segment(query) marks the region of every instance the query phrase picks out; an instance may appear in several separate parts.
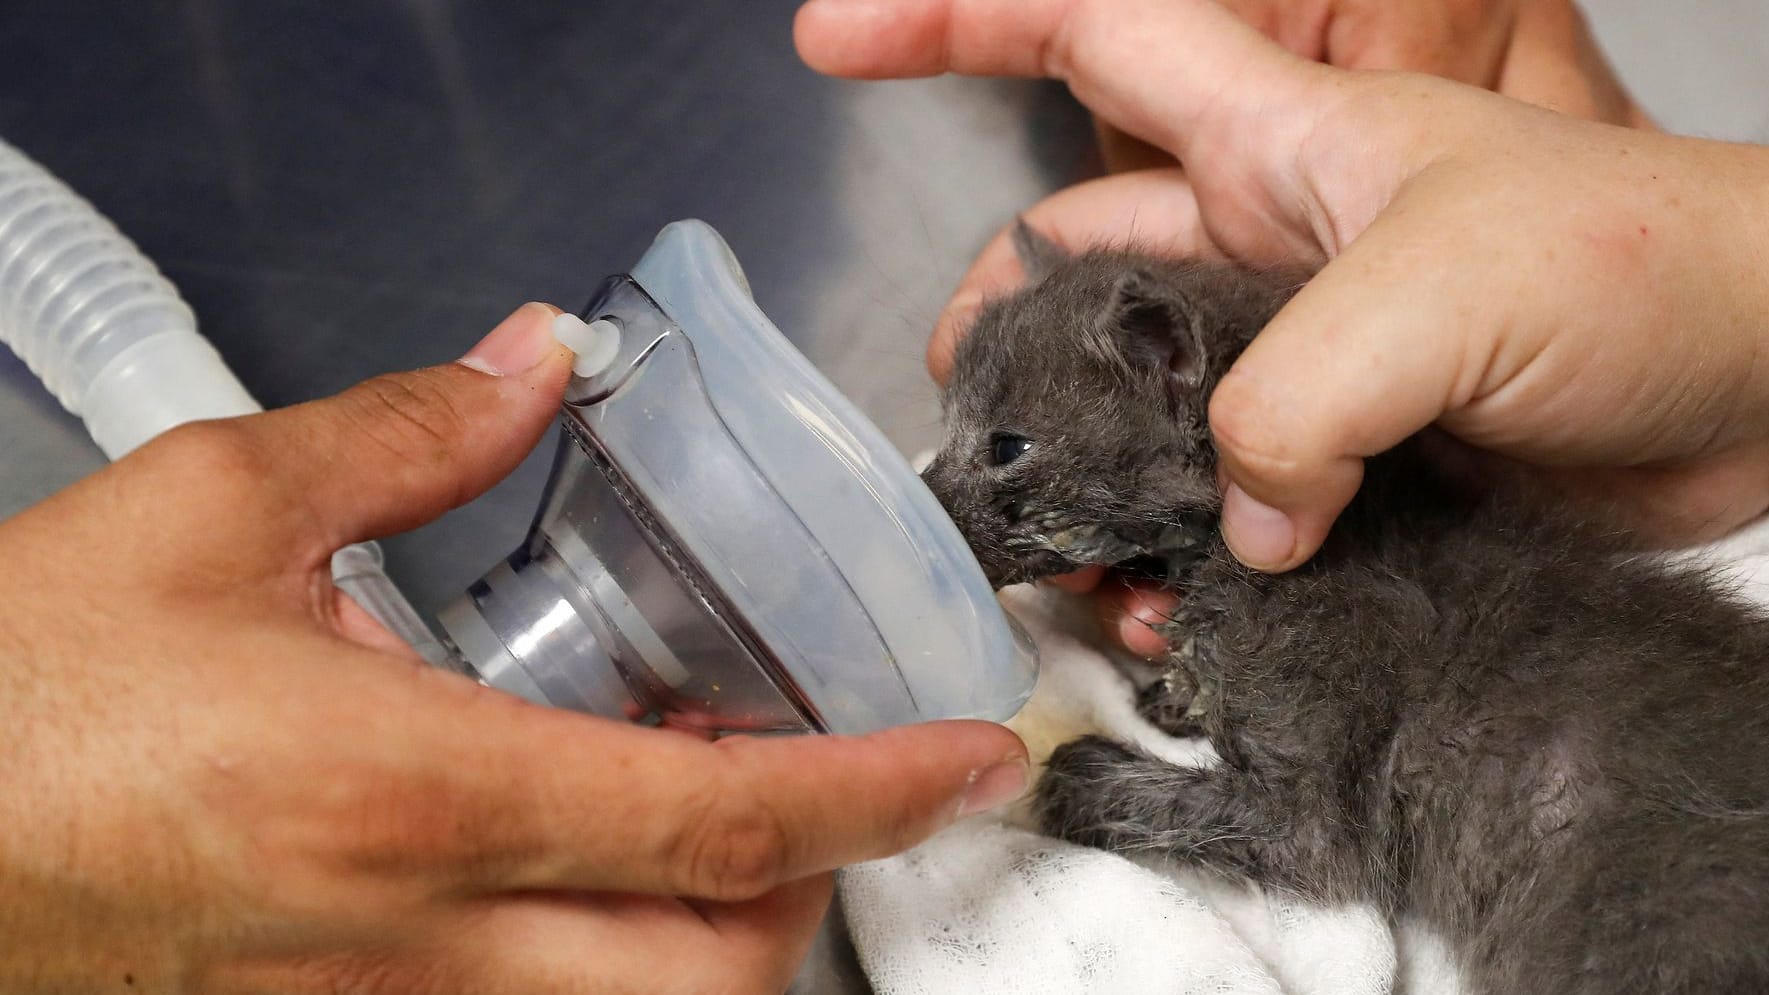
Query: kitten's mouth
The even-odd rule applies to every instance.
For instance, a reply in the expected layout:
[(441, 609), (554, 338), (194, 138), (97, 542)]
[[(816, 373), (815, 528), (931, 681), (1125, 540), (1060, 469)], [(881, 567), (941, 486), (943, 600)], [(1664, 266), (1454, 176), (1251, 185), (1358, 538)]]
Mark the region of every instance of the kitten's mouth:
[(1209, 557), (1212, 546), (1220, 542), (1220, 516), (1218, 511), (1212, 509), (1191, 512), (1163, 530), (1157, 537), (1148, 554), (1140, 559), (1160, 564), (1164, 570), (1163, 580), (1175, 582), (1192, 568)]
[(1174, 571), (1173, 566), (1168, 559), (1151, 554), (1145, 554), (1109, 565), (1109, 569), (1124, 577), (1159, 582), (1169, 581)]
[(985, 573), (996, 588), (1072, 572), (1088, 566), (1103, 566), (1125, 573), (1171, 583), (1206, 556), (1211, 540), (1217, 535), (1217, 515), (1212, 511), (1197, 511), (1154, 529), (1139, 528), (1141, 535), (1127, 536), (1125, 531), (1101, 525), (1069, 525), (1048, 529), (1009, 543), (1009, 555), (985, 564)]

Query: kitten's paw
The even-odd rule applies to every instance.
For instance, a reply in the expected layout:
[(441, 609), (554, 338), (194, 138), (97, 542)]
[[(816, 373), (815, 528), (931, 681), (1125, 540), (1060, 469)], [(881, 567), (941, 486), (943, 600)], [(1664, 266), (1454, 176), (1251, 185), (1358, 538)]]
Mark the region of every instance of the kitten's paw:
[(1196, 685), (1184, 671), (1178, 668), (1170, 668), (1164, 676), (1138, 691), (1135, 710), (1149, 723), (1166, 734), (1179, 738), (1191, 738), (1205, 735), (1201, 713), (1194, 707), (1200, 703)]
[(1269, 791), (1255, 790), (1245, 774), (1222, 768), (1199, 768), (1172, 764), (1118, 743), (1097, 737), (1084, 737), (1059, 747), (1051, 756), (1034, 796), (1034, 809), (1046, 834), (1099, 849), (1154, 853), (1208, 867), (1232, 877), (1252, 877), (1266, 873), (1269, 845), (1285, 832), (1269, 810)]
[(1083, 845), (1112, 850), (1134, 848), (1147, 842), (1149, 824), (1136, 821), (1135, 810), (1146, 800), (1146, 791), (1138, 791), (1133, 784), (1149, 765), (1162, 762), (1116, 742), (1097, 736), (1086, 736), (1062, 745), (1052, 752), (1035, 793), (1033, 807), (1045, 834)]

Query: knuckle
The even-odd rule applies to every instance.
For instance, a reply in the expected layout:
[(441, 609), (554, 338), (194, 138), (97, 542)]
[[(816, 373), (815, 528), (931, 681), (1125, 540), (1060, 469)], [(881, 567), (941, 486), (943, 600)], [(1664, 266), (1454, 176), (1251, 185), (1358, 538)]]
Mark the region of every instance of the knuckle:
[(446, 376), (432, 369), (376, 376), (347, 392), (346, 412), (356, 431), (397, 458), (415, 463), (426, 463), (444, 458), (456, 448), (456, 442), (469, 427), (469, 420), (448, 387)]
[[(467, 984), (459, 971), (450, 966), (446, 958), (425, 955), (402, 944), (373, 943), (345, 949), (290, 953), (281, 957), (212, 960), (186, 971), (180, 989), (196, 995), (220, 995), (244, 991), (273, 991), (300, 995), (442, 995), (483, 989)], [(360, 933), (356, 939), (369, 940)]]
[(695, 896), (727, 901), (740, 901), (760, 896), (782, 882), (790, 865), (791, 837), (781, 816), (769, 805), (749, 793), (720, 791), (715, 802), (684, 836), (678, 865), (686, 876), (684, 891)]
[(1288, 451), (1284, 435), (1274, 430), (1271, 406), (1262, 390), (1245, 378), (1230, 373), (1216, 389), (1209, 405), (1209, 422), (1218, 447), (1243, 469), (1255, 473), (1277, 477), (1287, 476), (1296, 468), (1296, 460)]
[(369, 887), (381, 902), (403, 903), (420, 900), (437, 885), (437, 867), (461, 868), (470, 862), (486, 833), (442, 778), (389, 770), (383, 765), (315, 758), (311, 767), (301, 773), (299, 791), (290, 790), (288, 773), (275, 777), (282, 765), (256, 765), (203, 784), (203, 797), (220, 821), (254, 826), (240, 871), (247, 876), (269, 876), (278, 883), (278, 902), (286, 908), (312, 910), (329, 905), (341, 885)]
[(117, 497), (121, 508), (152, 516), (167, 536), (212, 536), (232, 522), (253, 523), (256, 531), (264, 532), (264, 523), (279, 520), (290, 498), (277, 486), (275, 457), (252, 430), (240, 418), (187, 423), (156, 437), (129, 458), (140, 471), (123, 475), (124, 487)]
[(258, 442), (254, 434), (240, 420), (225, 419), (188, 423), (172, 429), (148, 443), (141, 451), (143, 459), (158, 469), (205, 481), (205, 485), (259, 485), (271, 468), (272, 458)]
[(438, 995), (458, 989), (446, 984), (440, 963), (404, 955), (394, 951), (375, 951), (320, 959), (310, 963), (306, 978), (314, 992), (361, 993), (365, 995)]
[(403, 777), (359, 777), (333, 796), (330, 814), (342, 858), (352, 873), (366, 872), (378, 878), (426, 880), (441, 866), (469, 876), (478, 872), (492, 841), (499, 835), (483, 813), (442, 777), (407, 776)]

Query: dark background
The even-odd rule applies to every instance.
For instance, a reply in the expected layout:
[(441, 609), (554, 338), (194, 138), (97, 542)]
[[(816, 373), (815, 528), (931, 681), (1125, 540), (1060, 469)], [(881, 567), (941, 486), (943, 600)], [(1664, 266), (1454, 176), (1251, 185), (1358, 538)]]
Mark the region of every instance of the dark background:
[[(1018, 208), (1087, 171), (1093, 153), (1086, 119), (1057, 85), (948, 80), (871, 85), (830, 81), (803, 67), (792, 50), (790, 0), (727, 2), (312, 2), (119, 0), (107, 3), (14, 3), (0, 6), (0, 134), (92, 200), (162, 268), (194, 306), (203, 330), (259, 401), (274, 407), (330, 393), (377, 372), (452, 359), (525, 299), (578, 308), (602, 276), (631, 266), (665, 222), (694, 215), (713, 223), (734, 247), (766, 312), (906, 448), (928, 444), (934, 417), (919, 356), (937, 308), (975, 249)], [(390, 570), (423, 612), (433, 611), (520, 540), (542, 484), (546, 448), (501, 487), (440, 523), (388, 544)], [(0, 516), (101, 465), (103, 459), (16, 359), (0, 349)]]

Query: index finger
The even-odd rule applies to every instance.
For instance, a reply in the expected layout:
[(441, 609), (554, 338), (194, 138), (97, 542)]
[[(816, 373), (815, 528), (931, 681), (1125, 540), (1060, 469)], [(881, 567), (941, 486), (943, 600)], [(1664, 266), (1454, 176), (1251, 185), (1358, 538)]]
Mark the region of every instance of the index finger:
[(802, 57), (815, 69), (833, 75), (862, 78), (928, 76), (943, 73), (1056, 78), (1066, 81), (1080, 101), (1124, 130), (1184, 157), (1184, 146), (1201, 117), (1218, 109), (1220, 98), (1266, 102), (1289, 73), (1304, 65), (1213, 0), (814, 0), (800, 9), (795, 22), (795, 39)]
[[(958, 818), (966, 808), (1006, 802), (1023, 790), (1027, 775), (1026, 750), (1015, 735), (994, 723), (959, 721), (898, 728), (863, 737), (817, 736), (731, 739), (710, 743), (613, 721), (528, 706), (513, 700), (481, 710), (470, 763), (455, 763), (447, 813), (431, 814), (456, 828), (452, 862), (473, 890), (565, 889), (657, 894), (733, 901), (754, 898), (782, 883), (904, 850)], [(450, 736), (460, 741), (458, 720)]]

